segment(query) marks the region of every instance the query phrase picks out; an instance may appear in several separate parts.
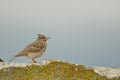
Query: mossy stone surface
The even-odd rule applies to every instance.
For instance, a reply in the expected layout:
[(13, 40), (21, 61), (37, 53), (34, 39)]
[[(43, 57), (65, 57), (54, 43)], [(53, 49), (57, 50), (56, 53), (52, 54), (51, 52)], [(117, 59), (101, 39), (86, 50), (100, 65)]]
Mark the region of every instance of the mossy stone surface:
[(40, 66), (36, 65), (34, 65), (23, 67), (13, 67), (5, 68), (0, 70), (0, 80), (120, 80), (120, 78), (116, 79), (117, 78), (113, 79), (109, 79), (94, 72), (94, 70), (86, 68), (86, 67), (82, 65), (78, 65), (72, 64), (65, 62), (59, 62), (55, 61), (50, 63), (49, 64)]

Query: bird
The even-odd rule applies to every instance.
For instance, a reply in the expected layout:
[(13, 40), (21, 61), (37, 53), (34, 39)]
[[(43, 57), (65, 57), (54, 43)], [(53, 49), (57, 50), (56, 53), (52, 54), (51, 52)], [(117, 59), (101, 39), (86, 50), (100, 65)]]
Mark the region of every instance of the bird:
[(16, 58), (22, 56), (24, 56), (32, 60), (32, 62), (37, 63), (35, 60), (37, 58), (41, 57), (44, 53), (46, 50), (47, 44), (47, 40), (48, 42), (49, 37), (46, 37), (46, 36), (42, 34), (38, 34), (38, 36), (36, 40), (32, 43), (27, 46), (21, 51), (17, 54), (13, 56), (14, 57), (10, 60), (8, 61), (10, 62), (14, 60)]

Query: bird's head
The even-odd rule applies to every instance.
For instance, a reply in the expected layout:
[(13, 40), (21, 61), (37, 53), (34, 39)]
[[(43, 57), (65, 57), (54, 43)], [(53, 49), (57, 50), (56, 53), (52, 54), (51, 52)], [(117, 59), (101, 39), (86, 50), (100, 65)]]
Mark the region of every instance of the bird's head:
[(46, 35), (38, 34), (38, 39), (45, 41), (46, 41), (50, 38), (45, 36)]

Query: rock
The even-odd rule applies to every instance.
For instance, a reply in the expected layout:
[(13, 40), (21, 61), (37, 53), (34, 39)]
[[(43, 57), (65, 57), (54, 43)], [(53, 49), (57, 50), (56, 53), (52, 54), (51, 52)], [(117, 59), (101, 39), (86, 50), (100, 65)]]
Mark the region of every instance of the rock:
[(120, 70), (118, 67), (117, 69), (113, 68), (97, 67), (87, 67), (83, 65), (79, 65), (73, 64), (67, 62), (56, 60), (50, 60), (46, 61), (43, 61), (39, 63), (15, 63), (11, 62), (9, 63), (5, 62), (1, 62), (0, 65), (0, 80), (120, 80), (120, 72), (119, 74)]
[(116, 68), (104, 67), (93, 67), (95, 72), (103, 76), (107, 76), (109, 78), (119, 77), (120, 75), (120, 68)]

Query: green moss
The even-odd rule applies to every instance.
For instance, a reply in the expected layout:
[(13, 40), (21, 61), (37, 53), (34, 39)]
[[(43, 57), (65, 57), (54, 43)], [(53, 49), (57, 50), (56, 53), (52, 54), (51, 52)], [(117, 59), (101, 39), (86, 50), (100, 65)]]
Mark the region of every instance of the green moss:
[[(92, 69), (89, 69), (82, 65), (75, 66), (77, 65), (73, 64), (70, 64), (66, 62), (60, 62), (54, 61), (50, 63), (51, 64), (40, 66), (34, 65), (23, 67), (13, 67), (5, 68), (0, 70), (0, 80), (109, 80), (111, 79), (107, 79), (106, 77), (101, 76), (93, 71)], [(115, 80), (120, 80), (120, 79), (112, 79)]]

